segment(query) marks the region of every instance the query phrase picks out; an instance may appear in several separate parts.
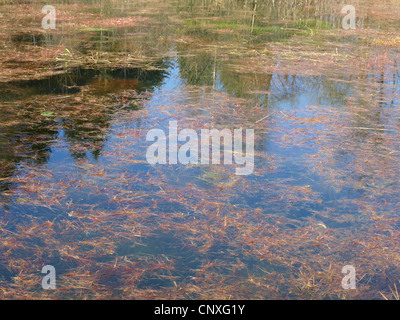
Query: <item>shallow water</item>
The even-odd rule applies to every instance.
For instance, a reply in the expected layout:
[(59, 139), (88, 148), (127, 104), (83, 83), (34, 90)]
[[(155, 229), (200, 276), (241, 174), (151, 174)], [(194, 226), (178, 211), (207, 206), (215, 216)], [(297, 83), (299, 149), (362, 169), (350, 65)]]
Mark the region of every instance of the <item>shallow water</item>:
[[(397, 60), (395, 53), (388, 51), (382, 64), (366, 71), (357, 68), (344, 70), (337, 65), (321, 72), (318, 68), (323, 63), (310, 61), (306, 70), (294, 62), (292, 70), (280, 68), (283, 59), (266, 51), (257, 57), (276, 67), (267, 69), (254, 66), (254, 53), (278, 44), (288, 48), (293, 39), (318, 42), (312, 36), (322, 30), (337, 30), (340, 25), (340, 14), (328, 9), (329, 1), (291, 11), (284, 0), (277, 6), (239, 2), (216, 4), (211, 1), (174, 1), (134, 3), (104, 1), (96, 5), (82, 1), (83, 5), (62, 6), (60, 29), (49, 35), (14, 27), (3, 41), (21, 51), (34, 47), (64, 46), (69, 49), (61, 54), (63, 67), (49, 76), (13, 79), (0, 84), (0, 168), (1, 248), (0, 270), (5, 297), (68, 298), (236, 298), (240, 299), (305, 298), (381, 298), (379, 292), (389, 292), (400, 271), (396, 252), (398, 248), (399, 160), (399, 92)], [(155, 127), (167, 131), (171, 120), (177, 120), (180, 129), (191, 128), (199, 132), (202, 128), (255, 129), (255, 171), (247, 176), (234, 175), (235, 165), (151, 165), (146, 162), (147, 132)], [(121, 53), (118, 59), (98, 66), (78, 65), (75, 57), (89, 52)], [(341, 267), (354, 264), (360, 277), (357, 291), (349, 292), (341, 289)], [(40, 269), (44, 264), (56, 266), (58, 290), (51, 292), (40, 289)], [(152, 59), (152, 68), (120, 65), (122, 57), (138, 51)], [(77, 12), (101, 12), (101, 18), (71, 30), (71, 15)], [(114, 28), (109, 26), (112, 17), (143, 17), (126, 27)], [(375, 30), (386, 27), (365, 14), (359, 22)], [(358, 47), (358, 37), (336, 36), (340, 42)], [(3, 4), (1, 10), (3, 15), (18, 4)], [(338, 54), (322, 41), (330, 55)], [(38, 19), (24, 22), (29, 26)]]

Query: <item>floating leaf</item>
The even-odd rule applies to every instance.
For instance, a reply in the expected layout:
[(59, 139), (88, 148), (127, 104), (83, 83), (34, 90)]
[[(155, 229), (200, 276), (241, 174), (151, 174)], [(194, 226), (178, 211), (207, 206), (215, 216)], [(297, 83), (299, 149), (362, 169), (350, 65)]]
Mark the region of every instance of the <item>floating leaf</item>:
[(48, 111), (44, 111), (46, 112), (42, 112), (41, 115), (44, 116), (51, 116), (55, 113)]

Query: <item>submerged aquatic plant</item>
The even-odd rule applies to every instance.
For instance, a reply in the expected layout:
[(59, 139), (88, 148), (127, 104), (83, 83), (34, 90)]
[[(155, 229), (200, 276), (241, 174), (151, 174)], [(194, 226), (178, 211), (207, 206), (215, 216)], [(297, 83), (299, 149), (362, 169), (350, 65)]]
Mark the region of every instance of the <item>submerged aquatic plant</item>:
[[(334, 14), (323, 20), (333, 1), (320, 1), (313, 6), (301, 5), (295, 11), (288, 1), (279, 1), (279, 8), (261, 2), (257, 6), (229, 1), (202, 5), (204, 1), (144, 2), (134, 9), (123, 2), (104, 1), (109, 7), (88, 3), (76, 18), (76, 5), (59, 3), (60, 29), (47, 36), (32, 27), (39, 17), (30, 3), (17, 16), (18, 24), (0, 28), (0, 36), (3, 42), (0, 77), (2, 83), (0, 137), (0, 298), (5, 299), (103, 299), (112, 298), (135, 299), (315, 299), (398, 298), (396, 282), (399, 274), (399, 142), (398, 73), (396, 36), (390, 28), (364, 27), (352, 34), (336, 28), (339, 17)], [(183, 128), (255, 128), (255, 174), (238, 177), (230, 165), (188, 166), (151, 166), (145, 161), (146, 133), (155, 127), (165, 129), (173, 119)], [(57, 291), (40, 289), (40, 268), (48, 263), (57, 269)], [(341, 286), (342, 266), (351, 264), (357, 268), (357, 290), (344, 290)], [(374, 10), (368, 11), (372, 22), (380, 14), (389, 14), (385, 8), (374, 4)], [(1, 4), (1, 12), (11, 12), (13, 4)], [(29, 36), (20, 35), (20, 26), (31, 28)], [(61, 69), (67, 64), (70, 72)]]

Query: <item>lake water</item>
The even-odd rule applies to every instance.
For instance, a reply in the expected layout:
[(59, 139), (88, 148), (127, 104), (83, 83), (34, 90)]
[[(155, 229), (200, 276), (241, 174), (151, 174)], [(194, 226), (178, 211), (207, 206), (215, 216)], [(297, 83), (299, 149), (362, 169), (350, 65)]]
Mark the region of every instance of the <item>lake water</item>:
[[(320, 1), (307, 5), (301, 1), (276, 1), (271, 4), (243, 1), (105, 1), (56, 2), (57, 26), (55, 30), (40, 29), (42, 3), (3, 1), (0, 7), (2, 23), (9, 23), (9, 28), (2, 27), (0, 34), (3, 44), (0, 92), (0, 285), (2, 298), (222, 299), (342, 299), (390, 297), (400, 274), (399, 245), (399, 181), (400, 165), (399, 78), (397, 34), (398, 17), (392, 17), (384, 6), (368, 11), (372, 4), (360, 2), (357, 30), (341, 30), (341, 1)], [(177, 121), (179, 130), (192, 129), (200, 134), (202, 129), (254, 129), (254, 171), (248, 175), (235, 175), (236, 164), (149, 164), (146, 159), (147, 133), (154, 128), (168, 133), (169, 121)], [(53, 265), (57, 273), (57, 290), (42, 290), (40, 269), (45, 265)], [(341, 285), (342, 266), (353, 265), (357, 273), (357, 290), (344, 290)], [(391, 13), (400, 11), (399, 5), (391, 3)]]

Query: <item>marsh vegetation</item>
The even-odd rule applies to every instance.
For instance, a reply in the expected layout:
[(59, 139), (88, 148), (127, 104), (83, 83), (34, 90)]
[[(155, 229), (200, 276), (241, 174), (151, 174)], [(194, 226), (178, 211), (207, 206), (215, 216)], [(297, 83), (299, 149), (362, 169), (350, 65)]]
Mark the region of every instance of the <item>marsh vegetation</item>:
[[(400, 275), (400, 124), (399, 91), (400, 0), (352, 1), (357, 10), (357, 30), (342, 30), (341, 25), (343, 1), (329, 0), (150, 0), (142, 1), (102, 0), (52, 1), (57, 11), (56, 30), (44, 30), (41, 26), (43, 1), (1, 0), (0, 5), (0, 299), (395, 299)], [(177, 120), (180, 128), (253, 128), (255, 132), (255, 167), (252, 176), (236, 176), (231, 165), (149, 165), (146, 161), (146, 133), (153, 128), (167, 128), (169, 120)], [(42, 265), (53, 265), (57, 271), (57, 290), (41, 289)], [(357, 271), (357, 290), (344, 290), (341, 285), (344, 265), (354, 265)]]

